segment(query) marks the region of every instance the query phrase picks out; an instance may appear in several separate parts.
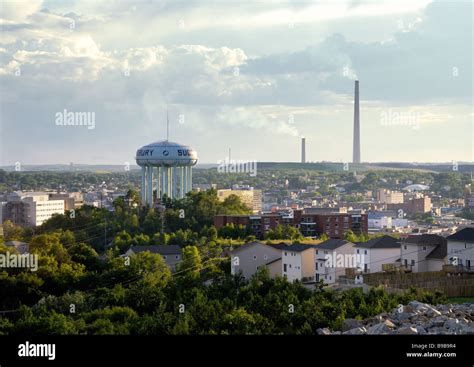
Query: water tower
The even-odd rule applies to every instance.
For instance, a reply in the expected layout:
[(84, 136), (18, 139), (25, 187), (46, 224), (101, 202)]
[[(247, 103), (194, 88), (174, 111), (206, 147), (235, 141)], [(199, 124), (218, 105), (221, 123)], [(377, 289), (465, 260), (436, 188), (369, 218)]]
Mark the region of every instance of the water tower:
[(165, 140), (152, 143), (144, 146), (136, 151), (136, 162), (140, 166), (142, 171), (141, 184), (141, 199), (143, 205), (148, 204), (151, 208), (154, 203), (154, 193), (156, 190), (156, 198), (162, 198), (165, 194), (171, 198), (183, 198), (187, 192), (192, 191), (192, 168), (197, 162), (197, 154), (195, 150), (189, 146)]

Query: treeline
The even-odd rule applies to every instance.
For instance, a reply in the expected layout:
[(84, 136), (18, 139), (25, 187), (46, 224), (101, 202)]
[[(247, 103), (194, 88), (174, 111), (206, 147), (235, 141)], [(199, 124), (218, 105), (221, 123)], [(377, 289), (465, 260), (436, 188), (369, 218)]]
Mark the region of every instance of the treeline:
[[(209, 169), (195, 169), (192, 181), (197, 184), (215, 184), (220, 188), (230, 188), (233, 184), (249, 185), (259, 189), (272, 190), (280, 197), (284, 197), (286, 189), (305, 189), (309, 186), (318, 186), (313, 192), (308, 192), (309, 196), (322, 196), (338, 193), (333, 185), (343, 186), (348, 194), (368, 190), (374, 190), (379, 188), (400, 189), (407, 185), (407, 181), (429, 185), (430, 190), (445, 197), (455, 198), (462, 197), (465, 185), (472, 183), (468, 173), (455, 171), (441, 173), (411, 170), (382, 170), (362, 172), (364, 177), (361, 181), (357, 180), (353, 173), (348, 171), (329, 172), (304, 169), (260, 169), (255, 177), (245, 173), (219, 173), (215, 167)], [(71, 191), (84, 191), (90, 185), (103, 185), (112, 186), (122, 190), (139, 188), (140, 182), (140, 174), (138, 170), (119, 172), (51, 172), (47, 171), (33, 172), (7, 172), (0, 169), (0, 191), (26, 190), (59, 189)], [(360, 197), (347, 195), (346, 199), (360, 200)]]
[(5, 240), (17, 240), (29, 242), (35, 234), (46, 234), (60, 230), (73, 235), (76, 242), (85, 242), (98, 252), (102, 252), (111, 247), (118, 247), (122, 251), (133, 244), (153, 244), (160, 245), (171, 244), (199, 246), (218, 239), (218, 233), (213, 224), (214, 216), (218, 214), (248, 214), (252, 212), (241, 202), (239, 197), (232, 195), (221, 201), (217, 198), (217, 192), (213, 190), (202, 192), (191, 192), (183, 199), (164, 199), (165, 209), (162, 213), (157, 209), (141, 206), (138, 193), (133, 190), (129, 190), (126, 195), (115, 200), (113, 213), (107, 209), (88, 206), (84, 206), (80, 209), (61, 215), (55, 215), (40, 226), (34, 229), (16, 226), (7, 220), (3, 225)]
[(239, 276), (230, 276), (228, 261), (216, 258), (214, 260), (201, 258), (192, 246), (186, 248), (183, 262), (173, 276), (159, 255), (144, 253), (131, 257), (129, 265), (124, 258), (111, 256), (101, 260), (92, 249), (77, 244), (66, 248), (55, 242), (37, 240), (32, 251), (40, 255), (41, 269), (35, 272), (12, 270), (0, 272), (0, 305), (1, 309), (0, 316), (0, 334), (30, 336), (68, 334), (130, 334), (135, 335), (168, 334), (315, 334), (318, 328), (327, 327), (339, 330), (345, 318), (363, 319), (392, 309), (413, 299), (436, 304), (447, 301), (441, 294), (421, 293), (412, 290), (403, 295), (389, 295), (382, 289), (372, 289), (365, 295), (359, 288), (341, 292), (322, 290), (321, 285), (313, 291), (306, 288), (300, 283), (290, 283), (284, 278), (271, 279), (264, 268), (248, 281)]

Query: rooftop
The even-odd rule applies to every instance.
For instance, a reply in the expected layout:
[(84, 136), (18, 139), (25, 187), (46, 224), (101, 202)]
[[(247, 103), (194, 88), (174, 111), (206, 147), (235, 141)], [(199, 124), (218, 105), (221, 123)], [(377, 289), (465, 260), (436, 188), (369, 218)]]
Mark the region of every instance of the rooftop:
[(329, 239), (317, 245), (317, 249), (322, 249), (333, 250), (338, 248), (347, 244), (352, 244), (351, 242), (341, 239)]
[(353, 247), (364, 248), (399, 248), (400, 244), (396, 238), (386, 235), (383, 236), (374, 238), (366, 242), (359, 242)]
[(447, 237), (447, 240), (454, 241), (470, 242), (474, 242), (474, 227), (467, 227)]
[(164, 255), (181, 254), (181, 247), (177, 245), (153, 245), (149, 246), (131, 246), (130, 249), (131, 250), (135, 253), (146, 252), (146, 251), (157, 254)]

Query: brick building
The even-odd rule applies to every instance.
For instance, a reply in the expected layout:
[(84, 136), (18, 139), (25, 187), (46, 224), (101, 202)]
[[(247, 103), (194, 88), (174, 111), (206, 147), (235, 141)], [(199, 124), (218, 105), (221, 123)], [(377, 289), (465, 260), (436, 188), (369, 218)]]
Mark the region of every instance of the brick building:
[(292, 214), (284, 213), (276, 213), (256, 215), (218, 215), (214, 217), (214, 226), (218, 229), (230, 224), (248, 226), (251, 228), (253, 234), (258, 238), (263, 238), (265, 233), (276, 228), (278, 224), (285, 225), (290, 225), (298, 228), (303, 235), (307, 237), (316, 237), (325, 234), (331, 238), (343, 238), (346, 232), (351, 230), (356, 234), (368, 234), (368, 219), (367, 214), (355, 213), (337, 213), (333, 212), (313, 213), (308, 213), (301, 209), (299, 210), (294, 210)]

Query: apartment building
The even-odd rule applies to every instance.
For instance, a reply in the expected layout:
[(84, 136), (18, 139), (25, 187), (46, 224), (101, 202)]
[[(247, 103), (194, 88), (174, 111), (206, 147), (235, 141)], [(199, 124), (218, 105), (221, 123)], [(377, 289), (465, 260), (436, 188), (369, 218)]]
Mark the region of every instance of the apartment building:
[(339, 277), (345, 275), (345, 269), (356, 267), (357, 265), (354, 254), (354, 243), (340, 239), (329, 239), (315, 246), (315, 254), (316, 258), (315, 267), (315, 282), (322, 280), (327, 284), (332, 284), (336, 282)]
[(292, 245), (285, 245), (278, 248), (281, 252), (282, 270), (282, 276), (287, 278), (289, 282), (300, 281), (314, 281), (315, 277), (315, 245), (294, 244)]
[(357, 261), (357, 268), (366, 273), (371, 273), (382, 272), (382, 264), (397, 264), (400, 260), (400, 243), (394, 238), (390, 236), (383, 236), (374, 238), (366, 242), (357, 243), (353, 246)]
[(447, 254), (447, 240), (442, 236), (434, 234), (421, 234), (419, 235), (411, 235), (406, 238), (399, 241), (400, 243), (401, 254), (400, 258), (402, 267), (413, 272), (440, 271), (446, 262)]
[(65, 208), (64, 200), (51, 200), (48, 193), (34, 192), (14, 192), (7, 195), (6, 196), (1, 206), (2, 210), (2, 221), (10, 220), (16, 224), (26, 226), (39, 226), (55, 214), (64, 214)]
[(345, 234), (350, 230), (357, 234), (368, 234), (368, 223), (367, 214), (359, 212), (337, 213), (331, 212), (307, 213), (305, 209), (299, 209), (291, 212), (269, 213), (248, 216), (244, 215), (218, 215), (214, 217), (214, 226), (218, 229), (229, 224), (248, 226), (257, 238), (262, 239), (269, 230), (275, 229), (277, 225), (289, 225), (298, 228), (303, 235), (307, 237), (318, 237), (324, 234), (331, 238), (343, 238)]
[(238, 189), (223, 189), (217, 190), (217, 195), (220, 201), (223, 201), (231, 195), (235, 195), (239, 197), (244, 204), (255, 213), (262, 212), (262, 190), (256, 190), (252, 188), (244, 189)]
[(447, 263), (460, 266), (469, 270), (473, 270), (474, 266), (474, 227), (466, 227), (447, 237)]
[(403, 203), (404, 201), (404, 196), (402, 192), (394, 191), (386, 189), (381, 189), (377, 190), (376, 195), (377, 201), (382, 203), (389, 204), (396, 204)]

